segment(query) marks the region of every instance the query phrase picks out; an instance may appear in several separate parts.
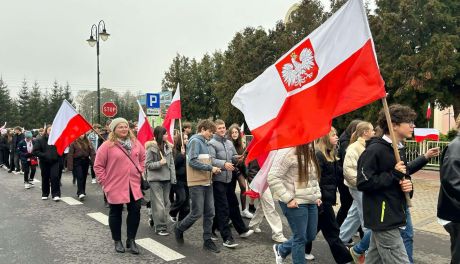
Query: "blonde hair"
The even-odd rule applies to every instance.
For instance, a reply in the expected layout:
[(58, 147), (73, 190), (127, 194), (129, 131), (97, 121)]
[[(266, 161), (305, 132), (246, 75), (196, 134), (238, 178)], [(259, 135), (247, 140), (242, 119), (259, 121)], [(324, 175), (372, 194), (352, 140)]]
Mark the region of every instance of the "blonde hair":
[[(111, 132), (110, 133), (108, 137), (108, 142), (109, 140), (112, 144), (113, 145), (116, 141), (117, 143), (118, 138), (114, 132), (113, 131)], [(132, 129), (128, 129), (128, 138), (133, 142), (137, 141), (136, 140), (136, 138), (134, 134), (131, 130)]]
[(358, 138), (363, 136), (365, 132), (373, 128), (372, 124), (369, 122), (364, 121), (357, 124), (355, 132), (351, 136), (349, 144), (351, 145), (352, 143), (356, 142)]
[(322, 153), (325, 157), (327, 161), (332, 162), (338, 160), (336, 146), (333, 146), (330, 142), (330, 138), (334, 133), (337, 134), (336, 128), (332, 127), (329, 133), (320, 138), (316, 140), (315, 145), (316, 145), (316, 149)]

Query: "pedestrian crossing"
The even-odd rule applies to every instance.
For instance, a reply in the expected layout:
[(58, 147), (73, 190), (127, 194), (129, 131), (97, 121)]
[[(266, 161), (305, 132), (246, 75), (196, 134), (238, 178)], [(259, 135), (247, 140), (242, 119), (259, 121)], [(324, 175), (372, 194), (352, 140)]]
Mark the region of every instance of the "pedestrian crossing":
[(180, 259), (185, 258), (185, 256), (177, 252), (150, 238), (145, 238), (141, 239), (136, 239), (136, 243), (140, 246), (161, 258), (166, 261), (171, 261)]
[(61, 201), (62, 201), (68, 204), (69, 205), (78, 205), (83, 204), (83, 203), (71, 197), (61, 197)]

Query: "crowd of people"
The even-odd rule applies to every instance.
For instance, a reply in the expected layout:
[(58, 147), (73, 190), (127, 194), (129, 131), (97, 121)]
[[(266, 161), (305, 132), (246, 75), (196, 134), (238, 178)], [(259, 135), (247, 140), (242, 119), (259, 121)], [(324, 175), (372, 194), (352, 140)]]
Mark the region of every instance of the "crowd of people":
[[(328, 134), (310, 143), (277, 150), (267, 177), (268, 187), (256, 201), (243, 195), (262, 166), (255, 160), (245, 163), (246, 145), (240, 126), (233, 124), (228, 128), (223, 120), (200, 120), (193, 135), (191, 123), (185, 123), (181, 133), (174, 134), (174, 143), (168, 142), (168, 131), (160, 126), (154, 128), (154, 138), (143, 144), (136, 140), (136, 127), (123, 118), (114, 118), (103, 127), (96, 124), (93, 131), (81, 136), (73, 142), (63, 156), (58, 155), (55, 147), (47, 144), (51, 126), (32, 132), (15, 127), (11, 132), (3, 128), (0, 139), (0, 165), (13, 174), (24, 173), (24, 187), (28, 189), (34, 186), (35, 167), (40, 166), (42, 181), (42, 199), (47, 200), (49, 196), (56, 202), (60, 200), (61, 177), (64, 168), (72, 172), (77, 198), (83, 201), (86, 196), (87, 175), (91, 174), (93, 183), (99, 182), (104, 193), (104, 200), (109, 210), (109, 225), (116, 252), (139, 254), (135, 239), (141, 216), (140, 212), (144, 195), (149, 209), (149, 222), (157, 236), (167, 236), (172, 233), (177, 243), (183, 243), (188, 230), (201, 217), (203, 222), (203, 248), (215, 253), (221, 252), (217, 242), (228, 249), (238, 247), (232, 227), (241, 239), (262, 232), (260, 225), (265, 216), (271, 230), (276, 264), (284, 263), (289, 254), (294, 264), (304, 263), (315, 258), (311, 253), (317, 233), (321, 230), (336, 263), (413, 263), (413, 242), (414, 234), (410, 211), (410, 201), (414, 191), (410, 176), (426, 165), (430, 159), (439, 155), (439, 148), (434, 148), (412, 161), (406, 161), (404, 141), (412, 136), (416, 114), (407, 106), (393, 105), (389, 108), (392, 124), (388, 124), (382, 110), (375, 125), (363, 120), (354, 120), (340, 136), (333, 126)], [(441, 186), (437, 216), (451, 236), (452, 263), (459, 263), (460, 197), (459, 136), (449, 146), (441, 157)], [(276, 201), (287, 220), (292, 235), (288, 239), (284, 236), (281, 218), (276, 209)], [(127, 241), (121, 242), (122, 212), (125, 204), (127, 209)], [(337, 193), (340, 193), (340, 208), (336, 215), (333, 206), (337, 205)], [(397, 161), (392, 145), (397, 146), (401, 161)], [(361, 239), (356, 244), (352, 239), (357, 233)], [(240, 190), (240, 199), (236, 196), (238, 186)], [(242, 218), (250, 219), (248, 224)]]

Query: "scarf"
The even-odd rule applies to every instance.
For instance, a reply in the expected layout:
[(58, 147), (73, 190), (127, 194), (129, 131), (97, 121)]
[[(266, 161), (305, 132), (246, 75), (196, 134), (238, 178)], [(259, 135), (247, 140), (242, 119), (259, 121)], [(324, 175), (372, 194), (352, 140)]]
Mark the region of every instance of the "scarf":
[(118, 141), (129, 154), (131, 154), (132, 144), (131, 140), (129, 139), (131, 138), (126, 138), (128, 139), (118, 139)]

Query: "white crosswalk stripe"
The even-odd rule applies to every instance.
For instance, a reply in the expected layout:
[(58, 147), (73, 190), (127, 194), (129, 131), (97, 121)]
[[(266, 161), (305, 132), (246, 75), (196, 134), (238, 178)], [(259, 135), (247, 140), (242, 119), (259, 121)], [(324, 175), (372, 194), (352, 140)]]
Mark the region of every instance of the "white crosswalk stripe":
[(83, 203), (71, 197), (61, 197), (61, 200), (70, 205), (79, 205), (83, 204)]
[(185, 256), (177, 252), (158, 242), (150, 238), (144, 238), (142, 239), (137, 239), (136, 242), (138, 245), (142, 247), (161, 258), (166, 261), (170, 261), (185, 258)]
[(104, 225), (108, 226), (108, 216), (102, 213), (98, 212), (94, 213), (88, 213), (87, 215), (92, 218), (101, 223)]

